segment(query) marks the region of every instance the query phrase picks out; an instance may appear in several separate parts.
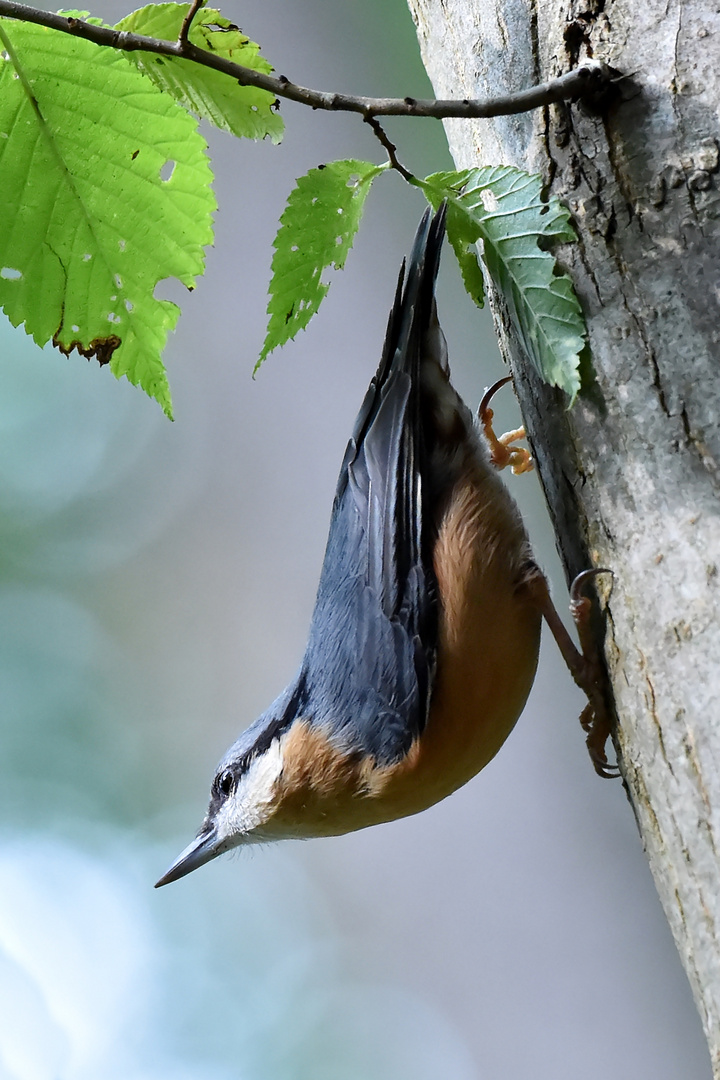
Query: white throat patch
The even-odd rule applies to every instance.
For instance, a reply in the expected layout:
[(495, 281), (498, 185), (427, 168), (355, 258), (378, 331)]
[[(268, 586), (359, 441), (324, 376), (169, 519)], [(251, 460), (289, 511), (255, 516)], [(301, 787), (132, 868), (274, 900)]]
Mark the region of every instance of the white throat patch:
[(246, 835), (265, 823), (271, 815), (277, 781), (282, 771), (283, 760), (279, 739), (274, 739), (267, 751), (256, 758), (242, 777), (232, 795), (228, 797), (218, 813), (215, 822), (218, 840), (228, 848), (244, 842)]

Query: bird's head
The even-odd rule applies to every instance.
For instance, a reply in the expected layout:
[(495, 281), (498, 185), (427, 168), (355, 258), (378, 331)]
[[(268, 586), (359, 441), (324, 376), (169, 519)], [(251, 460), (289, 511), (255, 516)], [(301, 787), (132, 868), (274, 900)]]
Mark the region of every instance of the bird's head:
[(208, 810), (197, 836), (183, 851), (157, 883), (157, 887), (176, 881), (224, 852), (240, 845), (259, 842), (267, 838), (262, 831), (272, 818), (278, 806), (278, 782), (282, 772), (282, 749), (280, 737), (274, 737), (264, 746), (256, 743), (248, 748), (247, 739), (242, 739), (230, 748), (219, 765), (212, 783)]

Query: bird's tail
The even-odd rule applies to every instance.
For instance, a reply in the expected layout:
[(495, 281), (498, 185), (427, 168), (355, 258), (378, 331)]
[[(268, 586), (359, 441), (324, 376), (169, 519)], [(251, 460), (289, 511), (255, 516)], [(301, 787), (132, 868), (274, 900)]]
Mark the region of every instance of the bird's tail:
[(357, 417), (350, 444), (356, 447), (361, 444), (379, 409), (385, 387), (392, 373), (403, 371), (410, 375), (413, 387), (417, 391), (421, 349), (419, 347), (433, 320), (436, 320), (434, 292), (445, 232), (447, 204), (443, 203), (434, 215), (428, 206), (418, 226), (409, 260), (401, 265), (393, 306), (389, 316), (387, 330), (380, 362)]
[(401, 270), (394, 304), (390, 315), (384, 350), (376, 379), (379, 386), (388, 375), (388, 369), (395, 364), (406, 365), (411, 362), (416, 351), (412, 346), (415, 341), (422, 339), (435, 315), (434, 292), (445, 232), (447, 204), (443, 203), (433, 217), (428, 207), (419, 223), (407, 267), (404, 262)]

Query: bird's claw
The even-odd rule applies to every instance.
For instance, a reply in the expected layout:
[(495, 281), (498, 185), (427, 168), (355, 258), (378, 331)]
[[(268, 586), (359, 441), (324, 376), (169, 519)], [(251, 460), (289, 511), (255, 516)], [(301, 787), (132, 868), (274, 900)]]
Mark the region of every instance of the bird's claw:
[(524, 426), (497, 436), (492, 425), (494, 414), (490, 406), (491, 399), (501, 387), (512, 381), (512, 376), (507, 376), (486, 389), (478, 409), (478, 418), (489, 447), (491, 462), (499, 469), (503, 469), (509, 465), (514, 475), (532, 471), (534, 467), (532, 456), (528, 449), (514, 445), (526, 436)]
[(580, 716), (580, 722), (583, 729), (586, 733), (586, 746), (596, 773), (603, 778), (608, 779), (620, 778), (621, 774), (618, 764), (612, 765), (608, 762), (606, 752), (606, 745), (611, 733), (611, 728), (607, 720), (607, 711), (605, 710), (599, 719), (592, 703), (588, 702)]
[(613, 778), (620, 775), (619, 767), (608, 764), (605, 747), (612, 730), (611, 713), (606, 697), (606, 678), (595, 639), (591, 631), (590, 620), (592, 601), (582, 594), (582, 589), (587, 582), (599, 574), (612, 572), (602, 567), (581, 572), (573, 581), (570, 591), (570, 609), (580, 641), (580, 651), (574, 644), (550, 597), (546, 580), (539, 571), (532, 584), (539, 608), (548, 625), (575, 682), (589, 700), (580, 717), (581, 725), (586, 734), (586, 743), (595, 771), (604, 778)]
[(612, 725), (604, 691), (605, 677), (595, 640), (591, 633), (589, 624), (592, 601), (581, 592), (586, 583), (600, 574), (613, 572), (606, 568), (594, 568), (582, 572), (576, 576), (570, 588), (570, 611), (576, 626), (582, 650), (576, 667), (569, 665), (575, 681), (588, 697), (588, 702), (580, 717), (580, 723), (586, 733), (586, 745), (595, 770), (601, 777), (609, 779), (621, 776), (619, 767), (608, 763), (605, 748), (612, 731)]

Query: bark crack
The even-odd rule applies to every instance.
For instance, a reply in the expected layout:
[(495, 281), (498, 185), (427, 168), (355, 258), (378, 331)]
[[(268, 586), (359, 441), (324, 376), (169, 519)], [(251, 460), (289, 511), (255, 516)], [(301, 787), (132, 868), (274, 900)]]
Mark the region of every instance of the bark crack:
[(645, 679), (650, 701), (650, 713), (655, 727), (658, 740), (658, 744), (663, 758), (673, 778), (675, 778), (675, 774), (670, 760), (667, 754), (663, 733), (662, 725), (657, 712), (656, 696), (653, 684), (647, 672), (647, 664), (646, 659), (640, 650), (641, 664), (645, 672)]
[(539, 41), (539, 25), (538, 4), (537, 0), (531, 0), (529, 16), (529, 26), (530, 32), (531, 52), (533, 63), (533, 80), (537, 81), (541, 69)]
[(645, 336), (643, 328), (639, 320), (633, 316), (638, 330), (639, 335), (642, 341), (653, 372), (653, 385), (656, 391), (660, 405), (665, 415), (670, 419), (671, 416), (661, 378), (660, 371), (655, 352), (647, 340)]

